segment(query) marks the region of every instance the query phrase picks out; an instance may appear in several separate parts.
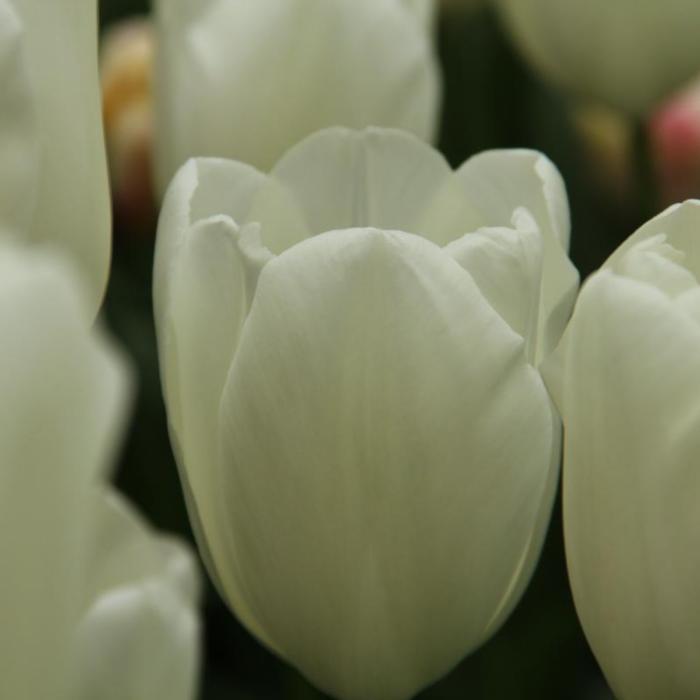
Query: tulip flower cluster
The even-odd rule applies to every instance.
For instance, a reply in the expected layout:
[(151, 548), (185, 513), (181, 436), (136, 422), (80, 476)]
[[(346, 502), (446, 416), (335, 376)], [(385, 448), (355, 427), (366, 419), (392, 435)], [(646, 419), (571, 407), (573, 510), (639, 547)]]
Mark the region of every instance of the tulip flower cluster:
[[(496, 633), (518, 604), (537, 564), (556, 499), (563, 451), (563, 522), (569, 579), (581, 625), (611, 687), (623, 700), (700, 697), (698, 442), (700, 423), (700, 200), (674, 206), (639, 228), (583, 286), (569, 257), (570, 217), (564, 179), (546, 155), (526, 149), (485, 150), (453, 170), (433, 146), (441, 93), (434, 41), (436, 7), (432, 0), (156, 0), (154, 20), (109, 46), (104, 58), (102, 102), (116, 196), (135, 203), (146, 189), (142, 164), (153, 162), (162, 202), (153, 261), (153, 305), (160, 373), (171, 443), (197, 547), (214, 587), (252, 636), (338, 700), (406, 700), (437, 680)], [(23, 700), (193, 700), (198, 688), (200, 571), (187, 544), (154, 531), (110, 482), (124, 429), (132, 382), (127, 363), (97, 317), (110, 265), (110, 211), (97, 64), (97, 0), (0, 0), (0, 561), (0, 698)], [(700, 51), (675, 29), (698, 15), (697, 2), (674, 0), (661, 12), (654, 4), (496, 0), (503, 18), (534, 63), (557, 83), (640, 116), (700, 67)]]

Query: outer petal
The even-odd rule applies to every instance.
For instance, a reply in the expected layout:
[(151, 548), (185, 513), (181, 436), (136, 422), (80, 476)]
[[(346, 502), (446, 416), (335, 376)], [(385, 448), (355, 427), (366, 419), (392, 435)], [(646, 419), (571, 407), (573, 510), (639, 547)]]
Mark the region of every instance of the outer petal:
[[(225, 381), (254, 289), (257, 271), (265, 262), (265, 251), (255, 243), (255, 231), (240, 228), (227, 216), (212, 217), (189, 224), (187, 218), (205, 215), (210, 203), (213, 209), (216, 203), (209, 188), (203, 186), (199, 203), (197, 193), (190, 199), (193, 203), (189, 212), (176, 196), (183, 185), (193, 185), (196, 172), (218, 182), (221, 172), (238, 171), (250, 177), (249, 184), (257, 182), (258, 174), (245, 166), (223, 162), (191, 161), (181, 172), (168, 196), (160, 222), (154, 281), (155, 308), (162, 380), (165, 392), (171, 438), (195, 534), (207, 568), (220, 590), (230, 573), (220, 568), (221, 533), (211, 526), (212, 501), (218, 488), (213, 472), (217, 459), (219, 402)], [(232, 188), (232, 202), (246, 188), (239, 185), (238, 191)], [(255, 620), (245, 618), (250, 627), (257, 630)]]
[(261, 223), (265, 242), (277, 254), (308, 236), (332, 230), (368, 226), (419, 233), (436, 242), (447, 243), (455, 237), (455, 220), (460, 235), (470, 229), (463, 227), (465, 201), (462, 190), (456, 186), (450, 166), (436, 150), (407, 133), (394, 130), (371, 128), (359, 131), (333, 127), (313, 135), (289, 151), (272, 170), (268, 183), (258, 192), (249, 215), (251, 219)]
[(546, 357), (557, 344), (572, 310), (579, 281), (578, 273), (567, 256), (570, 226), (567, 196), (562, 178), (554, 165), (541, 153), (525, 150), (485, 151), (468, 160), (457, 172), (457, 176), (463, 187), (468, 200), (477, 214), (466, 230), (474, 230), (482, 226), (509, 226), (514, 210), (523, 206), (532, 214), (543, 237), (544, 251), (542, 285), (540, 299), (539, 332), (540, 358)]
[(445, 247), (445, 252), (451, 255), (463, 268), (469, 272), (490, 304), (508, 325), (526, 341), (526, 356), (531, 363), (536, 364), (538, 323), (543, 252), (542, 238), (535, 223), (527, 212), (520, 210), (513, 221), (516, 228), (486, 228), (467, 235)]
[(696, 661), (700, 639), (700, 610), (696, 604), (700, 577), (698, 549), (700, 477), (697, 469), (700, 379), (700, 329), (696, 321), (661, 292), (644, 283), (622, 278), (607, 270), (595, 275), (582, 290), (568, 334), (564, 364), (564, 382), (559, 401), (566, 428), (564, 483), (564, 520), (568, 567), (577, 609), (588, 639), (613, 688), (621, 698), (692, 698), (700, 693), (700, 667)]
[(641, 242), (660, 235), (664, 236), (670, 245), (683, 253), (683, 263), (696, 277), (700, 277), (700, 243), (698, 239), (698, 230), (700, 226), (700, 200), (689, 200), (680, 204), (674, 204), (642, 226), (620, 246), (616, 250), (605, 263), (605, 267), (618, 271), (622, 260), (629, 250)]
[(402, 0), (261, 0), (233, 3), (226, 0), (205, 0), (197, 10), (184, 6), (188, 3), (160, 0), (156, 4), (161, 49), (157, 69), (158, 175), (162, 189), (176, 170), (190, 156), (220, 156), (238, 159), (267, 171), (290, 146), (319, 129), (335, 125), (359, 128), (372, 124), (403, 128), (428, 141), (434, 134), (439, 93), (438, 70), (426, 26)]
[(603, 101), (634, 114), (643, 115), (667, 94), (691, 78), (700, 67), (694, 28), (700, 20), (700, 8), (694, 0), (671, 0), (665, 3), (618, 0), (612, 3), (605, 0), (593, 0), (583, 3), (578, 0), (499, 0), (498, 5), (508, 26), (527, 57), (546, 77), (586, 98)]
[[(107, 280), (111, 242), (111, 218), (100, 104), (97, 57), (97, 0), (9, 0), (20, 22), (22, 49), (33, 99), (40, 164), (33, 217), (29, 230), (18, 232), (36, 241), (46, 242), (67, 252), (77, 263), (79, 272), (88, 291), (93, 313), (99, 305)], [(35, 153), (30, 150), (26, 157), (31, 159)], [(5, 110), (4, 98), (1, 110)]]
[(155, 322), (160, 337), (163, 333), (162, 325), (164, 321), (169, 301), (169, 284), (173, 265), (189, 229), (201, 221), (217, 215), (230, 217), (233, 221), (242, 224), (247, 218), (252, 198), (265, 180), (265, 176), (253, 168), (242, 163), (212, 158), (197, 158), (189, 161), (179, 170), (170, 187), (162, 205), (159, 220), (154, 265), (154, 278), (153, 287)]
[(0, 255), (0, 501), (0, 630), (0, 696), (10, 698), (61, 698), (68, 669), (71, 636), (79, 614), (83, 592), (90, 517), (88, 498), (91, 483), (107, 466), (125, 399), (123, 368), (102, 339), (88, 333), (89, 315), (67, 269), (52, 259), (4, 250)]
[(35, 201), (35, 191), (38, 181), (38, 149), (34, 107), (23, 48), (23, 33), (21, 24), (10, 0), (0, 0), (0, 93), (2, 97), (0, 104), (0, 228), (7, 232), (28, 230), (31, 223), (31, 214)]
[(239, 570), (238, 592), (281, 651), (321, 687), (342, 699), (405, 698), (441, 675), (484, 639), (509, 598), (531, 541), (547, 485), (553, 434), (549, 401), (539, 375), (525, 360), (523, 342), (494, 312), (467, 273), (435, 245), (412, 235), (368, 229), (327, 233), (299, 244), (265, 266), (222, 399), (219, 527), (228, 534), (228, 557)]
[(152, 534), (144, 523), (115, 493), (99, 495), (97, 506), (97, 536), (94, 542), (91, 570), (95, 594), (79, 629), (76, 687), (71, 697), (78, 699), (149, 700), (160, 697), (176, 700), (189, 700), (195, 697), (199, 662), (199, 626), (196, 611), (199, 583), (194, 561), (189, 551), (177, 541)]

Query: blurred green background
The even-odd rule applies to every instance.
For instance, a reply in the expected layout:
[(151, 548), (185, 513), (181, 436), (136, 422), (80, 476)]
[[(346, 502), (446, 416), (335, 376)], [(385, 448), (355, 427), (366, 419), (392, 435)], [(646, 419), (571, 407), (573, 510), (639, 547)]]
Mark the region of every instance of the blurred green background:
[[(640, 224), (647, 211), (612, 196), (575, 131), (566, 99), (540, 82), (514, 53), (488, 5), (475, 10), (444, 12), (439, 24), (439, 52), (444, 74), (444, 102), (439, 147), (454, 166), (479, 150), (503, 147), (530, 147), (544, 151), (560, 169), (568, 186), (572, 216), (572, 257), (583, 277), (599, 266), (611, 251)], [(559, 501), (540, 563), (520, 606), (494, 638), (462, 662), (451, 674), (420, 695), (421, 700), (478, 699), (601, 699), (612, 697), (589, 650), (576, 617), (568, 587), (564, 557)], [(131, 355), (138, 374), (139, 390), (130, 431), (118, 473), (118, 482), (158, 527), (191, 537), (166, 430), (165, 413), (160, 391), (150, 296), (153, 232), (136, 234), (116, 225), (113, 269), (105, 308), (107, 323)], [(262, 647), (242, 628), (208, 584), (204, 608), (205, 659), (200, 693), (203, 700), (276, 698), (302, 700), (323, 698), (300, 675)], [(121, 18), (149, 11), (145, 0), (100, 0), (103, 30)]]

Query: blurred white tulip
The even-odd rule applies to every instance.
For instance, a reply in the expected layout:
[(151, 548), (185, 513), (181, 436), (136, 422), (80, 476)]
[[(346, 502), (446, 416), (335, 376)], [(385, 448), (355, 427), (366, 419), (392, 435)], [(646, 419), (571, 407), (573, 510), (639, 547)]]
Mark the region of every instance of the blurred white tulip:
[(508, 28), (525, 56), (546, 78), (584, 98), (601, 101), (635, 115), (644, 115), (661, 100), (700, 70), (700, 45), (697, 40), (697, 28), (700, 21), (700, 4), (695, 0), (585, 0), (495, 0)]
[(697, 603), (700, 580), (700, 556), (697, 545), (700, 528), (700, 481), (697, 468), (700, 430), (700, 285), (700, 201), (691, 201), (668, 209), (632, 235), (584, 285), (567, 332), (548, 369), (548, 379), (564, 421), (565, 441), (563, 481), (565, 537), (568, 569), (576, 607), (587, 638), (615, 694), (626, 700), (700, 698), (700, 608)]
[(0, 581), (0, 697), (27, 700), (119, 699), (142, 700), (164, 697), (185, 700), (194, 697), (198, 661), (197, 574), (191, 554), (181, 543), (155, 535), (107, 486), (108, 469), (121, 431), (127, 387), (124, 364), (100, 332), (88, 330), (92, 317), (89, 302), (66, 265), (47, 252), (29, 252), (3, 247), (0, 251), (0, 559), (3, 565)]
[(295, 143), (321, 128), (338, 125), (358, 128), (373, 125), (403, 128), (428, 141), (435, 135), (440, 93), (440, 83), (432, 36), (434, 0), (224, 0), (156, 0), (157, 50), (155, 79), (156, 139), (156, 176), (162, 193), (176, 171), (191, 156), (211, 156), (234, 158), (267, 170)]
[(107, 279), (110, 254), (111, 220), (97, 68), (97, 0), (0, 0), (0, 168), (0, 228), (27, 241), (47, 243), (61, 250), (73, 258), (87, 290), (91, 313), (95, 313), (101, 301)]
[(166, 196), (159, 226), (154, 277), (154, 298), (161, 366), (172, 439), (193, 522), (210, 573), (235, 612), (252, 633), (326, 691), (342, 699), (405, 698), (437, 679), (497, 630), (517, 602), (534, 568), (549, 518), (558, 472), (560, 424), (536, 367), (558, 340), (579, 281), (566, 255), (569, 231), (567, 199), (559, 173), (545, 157), (529, 151), (493, 151), (477, 155), (454, 173), (436, 151), (406, 133), (376, 129), (356, 132), (338, 128), (317, 133), (287, 153), (268, 176), (237, 161), (194, 159), (181, 168)]

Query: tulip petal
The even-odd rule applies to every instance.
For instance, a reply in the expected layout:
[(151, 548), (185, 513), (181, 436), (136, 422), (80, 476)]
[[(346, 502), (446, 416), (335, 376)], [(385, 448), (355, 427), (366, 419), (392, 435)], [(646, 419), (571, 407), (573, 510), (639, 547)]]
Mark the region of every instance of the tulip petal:
[[(111, 218), (99, 88), (97, 53), (97, 2), (70, 0), (11, 0), (21, 26), (22, 53), (33, 100), (37, 144), (41, 163), (34, 188), (37, 194), (30, 229), (17, 232), (35, 241), (47, 243), (66, 252), (76, 261), (78, 271), (88, 292), (92, 313), (97, 312), (107, 280), (111, 246)], [(30, 150), (26, 158), (34, 157)], [(2, 111), (6, 108), (3, 96)]]
[(434, 244), (410, 234), (366, 229), (326, 233), (303, 242), (269, 263), (263, 271), (222, 398), (221, 419), (222, 458), (216, 480), (220, 487), (217, 516), (239, 574), (239, 593), (283, 654), (322, 688), (340, 698), (406, 698), (450, 669), (462, 656), (481, 643), (505, 605), (533, 545), (531, 538), (548, 488), (554, 434), (550, 403), (541, 379), (525, 357), (523, 340), (497, 315), (466, 271)]
[(697, 534), (700, 529), (700, 512), (697, 507), (700, 479), (697, 468), (700, 379), (700, 329), (696, 322), (663, 293), (649, 285), (603, 270), (592, 277), (582, 290), (570, 328), (565, 349), (563, 389), (559, 401), (566, 428), (564, 467), (564, 522), (568, 569), (577, 610), (589, 641), (616, 695), (629, 698), (694, 697), (700, 687), (700, 667), (697, 662), (700, 624), (700, 609), (695, 605), (700, 578), (700, 559), (697, 555)]
[(95, 589), (91, 604), (79, 628), (76, 683), (72, 697), (77, 700), (99, 698), (103, 700), (149, 700), (160, 697), (176, 700), (190, 700), (195, 697), (199, 662), (199, 626), (195, 607), (198, 596), (199, 581), (192, 556), (183, 545), (170, 538), (156, 536), (115, 492), (97, 493), (98, 528), (93, 546), (92, 571)]
[(227, 0), (206, 0), (198, 10), (183, 7), (188, 3), (158, 0), (156, 9), (160, 55), (157, 62), (156, 128), (158, 179), (162, 189), (182, 162), (193, 156), (219, 156), (237, 159), (268, 171), (289, 147), (318, 130), (336, 125), (358, 128), (374, 125), (402, 128), (427, 141), (434, 136), (440, 89), (437, 64), (425, 22), (419, 22), (404, 0), (261, 0), (231, 3)]
[(164, 332), (160, 326), (165, 318), (168, 304), (170, 270), (189, 229), (198, 222), (216, 215), (228, 216), (236, 223), (243, 224), (247, 217), (252, 197), (265, 180), (265, 176), (249, 166), (224, 159), (197, 158), (189, 161), (179, 170), (169, 188), (162, 206), (159, 220), (154, 265), (154, 277), (153, 288), (155, 321), (159, 336)]
[(69, 668), (70, 640), (82, 602), (90, 521), (87, 505), (91, 483), (104, 473), (111, 457), (124, 406), (126, 381), (121, 361), (99, 336), (88, 333), (90, 319), (87, 300), (80, 295), (67, 267), (47, 256), (8, 250), (0, 252), (0, 480), (0, 628), (8, 633), (0, 635), (0, 696), (10, 698), (60, 698)]
[(23, 33), (21, 23), (9, 0), (0, 0), (0, 92), (2, 99), (0, 106), (0, 228), (5, 233), (27, 231), (30, 225), (36, 185), (38, 181), (38, 149), (34, 106), (22, 44)]
[(510, 326), (517, 333), (526, 341), (526, 357), (536, 367), (537, 351), (537, 337), (542, 271), (542, 238), (531, 216), (522, 210), (516, 214), (514, 223), (517, 229), (501, 228), (486, 228), (465, 236), (445, 247), (445, 252), (449, 254), (470, 274), (489, 303)]
[[(167, 278), (169, 290), (168, 303), (160, 320), (159, 345), (161, 368), (168, 404), (168, 415), (171, 437), (192, 524), (207, 569), (219, 589), (226, 588), (229, 573), (218, 566), (221, 534), (211, 524), (212, 502), (218, 489), (213, 472), (217, 457), (219, 401), (254, 290), (254, 279), (265, 258), (262, 252), (259, 260), (251, 250), (250, 231), (239, 229), (228, 216), (217, 216), (199, 221), (182, 235)], [(246, 620), (250, 627), (257, 629), (257, 623), (251, 618)]]
[[(409, 134), (393, 130), (373, 128), (357, 131), (341, 128), (331, 128), (315, 134), (290, 150), (271, 171), (269, 183), (259, 191), (250, 213), (250, 219), (261, 222), (265, 243), (277, 254), (308, 236), (333, 230), (367, 226), (422, 234), (436, 242), (448, 242), (455, 237), (452, 226), (445, 232), (445, 213), (438, 205), (448, 201), (448, 192), (459, 199), (451, 204), (460, 211), (464, 206), (464, 194), (452, 182), (453, 174), (448, 164), (437, 151)], [(467, 231), (460, 220), (459, 235)]]
[(568, 257), (570, 223), (567, 199), (563, 180), (554, 165), (543, 154), (526, 150), (485, 151), (470, 159), (455, 173), (478, 216), (471, 222), (471, 231), (483, 226), (509, 226), (512, 213), (522, 206), (532, 214), (542, 234), (544, 251), (540, 322), (541, 357), (546, 357), (559, 341), (574, 304), (579, 279), (578, 274)]
[(634, 0), (588, 0), (497, 0), (494, 4), (501, 12), (507, 26), (525, 55), (542, 74), (561, 87), (573, 90), (580, 99), (596, 103), (604, 102), (615, 108), (642, 118), (669, 93), (694, 77), (700, 67), (695, 30), (700, 17), (696, 0), (671, 0), (663, 3)]
[(605, 267), (619, 271), (619, 264), (630, 249), (645, 240), (659, 236), (664, 236), (667, 243), (676, 249), (683, 252), (683, 265), (698, 278), (700, 278), (700, 244), (698, 244), (698, 230), (700, 226), (700, 200), (689, 200), (680, 204), (674, 204), (646, 223), (624, 242), (616, 250), (605, 263)]

